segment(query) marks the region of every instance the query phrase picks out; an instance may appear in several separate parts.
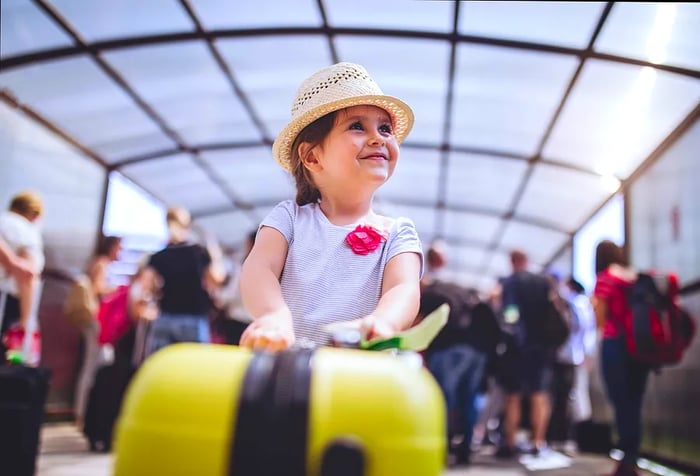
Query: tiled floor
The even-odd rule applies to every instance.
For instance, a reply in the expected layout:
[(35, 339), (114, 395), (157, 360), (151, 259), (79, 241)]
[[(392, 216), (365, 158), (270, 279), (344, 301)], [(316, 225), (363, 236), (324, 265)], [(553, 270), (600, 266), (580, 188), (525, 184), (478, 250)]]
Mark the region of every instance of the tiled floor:
[[(38, 466), (37, 476), (111, 476), (112, 455), (89, 452), (85, 440), (72, 424), (47, 424), (42, 429), (42, 440)], [(476, 455), (470, 467), (459, 467), (445, 471), (445, 476), (470, 476), (474, 475), (493, 476), (522, 476), (526, 475), (555, 476), (601, 476), (609, 473), (613, 465), (609, 459), (598, 456), (584, 455), (571, 459), (559, 453), (553, 452), (545, 458), (521, 457), (520, 462), (516, 461), (508, 463), (495, 459), (485, 451)], [(650, 475), (650, 473), (640, 472), (640, 475)]]

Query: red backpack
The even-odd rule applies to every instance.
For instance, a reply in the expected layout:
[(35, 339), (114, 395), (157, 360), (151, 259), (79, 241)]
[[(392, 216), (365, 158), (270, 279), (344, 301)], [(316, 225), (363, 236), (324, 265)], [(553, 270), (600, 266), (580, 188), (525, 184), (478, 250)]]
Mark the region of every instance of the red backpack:
[(133, 324), (128, 314), (128, 304), (129, 286), (123, 285), (118, 287), (115, 291), (105, 298), (100, 304), (97, 316), (100, 324), (100, 332), (98, 338), (99, 344), (116, 344), (119, 339), (127, 333)]
[(679, 283), (676, 274), (639, 273), (637, 280), (627, 290), (628, 311), (624, 319), (626, 342), (629, 353), (636, 359), (657, 366), (674, 364), (680, 362), (685, 351), (691, 343), (696, 331), (696, 325), (689, 313), (680, 306), (678, 301)]

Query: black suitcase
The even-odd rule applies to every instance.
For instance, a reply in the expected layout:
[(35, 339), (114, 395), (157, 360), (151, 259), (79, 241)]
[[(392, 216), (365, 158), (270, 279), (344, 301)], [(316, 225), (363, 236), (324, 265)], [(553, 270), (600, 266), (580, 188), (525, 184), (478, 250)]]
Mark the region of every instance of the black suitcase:
[(114, 427), (120, 411), (125, 392), (138, 366), (134, 361), (138, 353), (145, 344), (145, 340), (141, 341), (137, 336), (136, 327), (132, 327), (116, 344), (114, 363), (100, 367), (96, 373), (88, 398), (83, 429), (83, 433), (87, 437), (91, 451), (99, 451), (106, 452), (111, 451)]
[(3, 476), (30, 476), (35, 474), (35, 467), (39, 444), (40, 429), (44, 418), (44, 408), (48, 394), (49, 382), (51, 372), (48, 368), (19, 365), (0, 365), (0, 464)]

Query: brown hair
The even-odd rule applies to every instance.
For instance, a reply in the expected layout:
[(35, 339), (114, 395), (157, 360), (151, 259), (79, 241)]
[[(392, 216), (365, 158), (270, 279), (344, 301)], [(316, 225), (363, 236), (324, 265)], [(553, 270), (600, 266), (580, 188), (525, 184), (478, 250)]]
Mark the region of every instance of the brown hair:
[(321, 197), (320, 192), (313, 182), (310, 171), (304, 165), (298, 152), (299, 147), (302, 142), (308, 142), (314, 147), (321, 143), (329, 133), (334, 124), (337, 110), (321, 117), (305, 127), (297, 136), (294, 141), (291, 150), (291, 171), (295, 179), (297, 192), (296, 197), (296, 203), (300, 206), (318, 201)]
[(43, 212), (43, 205), (42, 201), (37, 193), (29, 191), (24, 191), (15, 195), (11, 200), (9, 210), (31, 220), (32, 219), (41, 216)]
[(101, 241), (97, 249), (97, 255), (102, 256), (108, 256), (113, 247), (114, 247), (122, 243), (122, 238), (118, 236), (105, 236)]
[(595, 261), (595, 272), (597, 274), (609, 267), (612, 264), (619, 264), (617, 265), (627, 266), (627, 262), (624, 255), (623, 249), (611, 240), (603, 240), (596, 246)]

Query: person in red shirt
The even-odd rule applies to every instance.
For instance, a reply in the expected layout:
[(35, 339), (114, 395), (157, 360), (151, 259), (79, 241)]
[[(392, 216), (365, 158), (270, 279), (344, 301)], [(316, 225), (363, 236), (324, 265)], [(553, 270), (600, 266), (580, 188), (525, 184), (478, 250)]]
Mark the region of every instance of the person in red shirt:
[(649, 372), (649, 366), (633, 359), (628, 352), (626, 347), (623, 322), (627, 309), (626, 291), (637, 278), (637, 272), (628, 265), (621, 247), (608, 239), (598, 243), (596, 250), (595, 267), (597, 276), (592, 301), (598, 327), (602, 332), (601, 356), (602, 374), (608, 396), (615, 411), (615, 422), (619, 438), (618, 447), (625, 453), (612, 475), (617, 476), (637, 476), (636, 466), (641, 440), (641, 414), (643, 397)]

